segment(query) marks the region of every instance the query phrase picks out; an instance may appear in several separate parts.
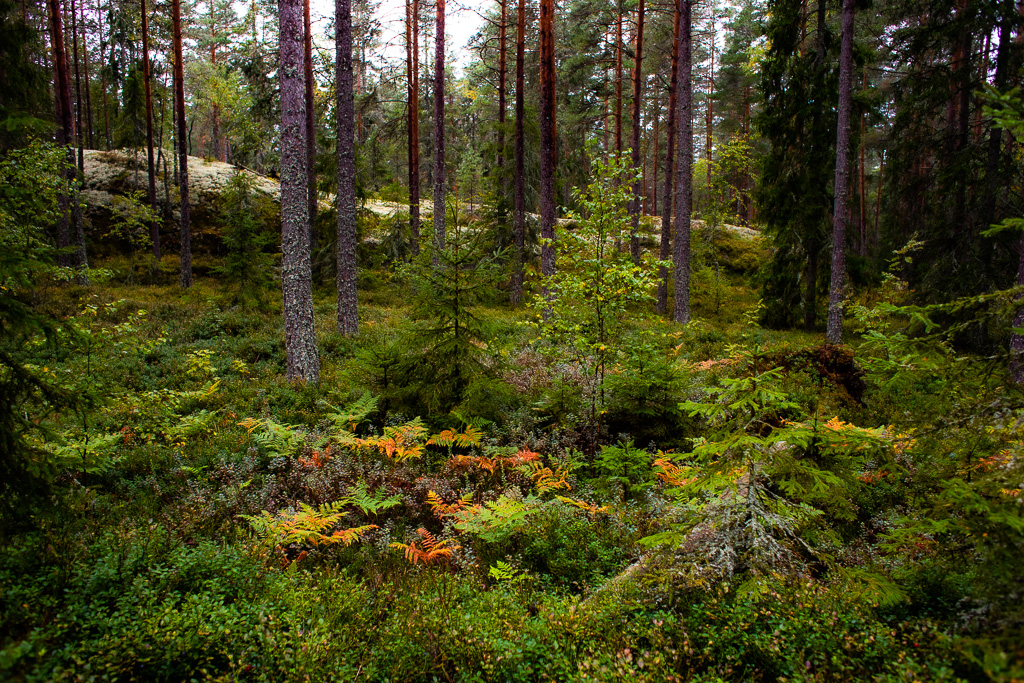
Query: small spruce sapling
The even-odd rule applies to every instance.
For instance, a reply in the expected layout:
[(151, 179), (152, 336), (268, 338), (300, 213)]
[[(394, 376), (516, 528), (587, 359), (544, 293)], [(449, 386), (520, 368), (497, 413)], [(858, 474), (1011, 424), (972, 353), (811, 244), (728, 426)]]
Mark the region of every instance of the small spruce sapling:
[(234, 302), (244, 306), (261, 306), (273, 281), (273, 257), (267, 250), (276, 242), (274, 236), (265, 229), (266, 223), (264, 219), (270, 212), (268, 200), (256, 192), (254, 180), (250, 174), (238, 171), (232, 176), (222, 196), (222, 213), (226, 227), (224, 242), (228, 252), (223, 265), (214, 271), (225, 280), (225, 288), (232, 292)]

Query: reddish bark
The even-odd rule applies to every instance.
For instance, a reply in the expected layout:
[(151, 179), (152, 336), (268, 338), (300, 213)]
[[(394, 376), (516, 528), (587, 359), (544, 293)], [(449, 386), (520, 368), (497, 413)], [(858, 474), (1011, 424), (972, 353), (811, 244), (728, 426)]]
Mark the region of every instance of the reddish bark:
[[(665, 165), (665, 175), (662, 211), (662, 220), (659, 259), (664, 262), (671, 257), (672, 216), (675, 158), (674, 142), (675, 144), (678, 75), (679, 37), (681, 10), (677, 0), (674, 15), (674, 31), (672, 52), (668, 115), (666, 122), (667, 138)], [(657, 301), (656, 309), (659, 314), (667, 313), (667, 293), (668, 269), (664, 266), (659, 266)]]
[(435, 250), (434, 263), (437, 264), (438, 259), (437, 252), (445, 250), (445, 224), (446, 212), (445, 205), (446, 183), (445, 148), (445, 58), (444, 54), (445, 36), (445, 0), (436, 0), (435, 47), (434, 70), (434, 162), (433, 173), (434, 177), (433, 200), (434, 246)]
[(511, 304), (518, 305), (522, 302), (524, 279), (525, 219), (525, 169), (524, 128), (525, 106), (524, 102), (525, 44), (525, 0), (519, 0), (517, 19), (516, 62), (516, 94), (515, 117), (514, 166), (514, 204), (513, 227), (515, 250), (510, 296)]

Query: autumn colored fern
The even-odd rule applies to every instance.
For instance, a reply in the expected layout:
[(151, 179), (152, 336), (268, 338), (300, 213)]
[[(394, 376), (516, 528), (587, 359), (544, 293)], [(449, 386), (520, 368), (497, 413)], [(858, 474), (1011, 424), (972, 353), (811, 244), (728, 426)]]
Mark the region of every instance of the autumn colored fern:
[(605, 512), (609, 509), (608, 506), (601, 506), (599, 507), (595, 504), (584, 501), (574, 499), (556, 494), (556, 499), (573, 506), (581, 509), (591, 514), (595, 514)]
[(413, 541), (408, 544), (394, 542), (390, 544), (392, 547), (403, 550), (405, 558), (414, 565), (421, 562), (425, 565), (429, 566), (442, 563), (446, 564), (450, 561), (453, 551), (459, 549), (461, 546), (448, 546), (449, 540), (440, 540), (424, 528), (419, 528), (416, 533), (421, 537), (421, 541)]
[(473, 495), (471, 491), (455, 502), (450, 504), (444, 502), (437, 493), (431, 490), (427, 495), (427, 501), (432, 511), (438, 518), (442, 518), (455, 515), (468, 507), (472, 504)]
[(378, 527), (372, 524), (352, 528), (340, 529), (332, 531), (346, 514), (343, 509), (347, 502), (343, 500), (314, 508), (302, 502), (297, 511), (289, 510), (273, 515), (264, 510), (260, 515), (239, 515), (252, 526), (256, 541), (255, 549), (258, 555), (265, 556), (275, 552), (284, 557), (284, 548), (294, 544), (305, 546), (316, 547), (338, 544), (348, 546), (362, 539), (363, 535), (370, 530)]
[(558, 468), (554, 471), (549, 467), (544, 467), (540, 462), (530, 462), (530, 474), (534, 481), (536, 489), (540, 493), (544, 493), (549, 491), (562, 489), (571, 490), (571, 487), (566, 480), (569, 474), (569, 470)]

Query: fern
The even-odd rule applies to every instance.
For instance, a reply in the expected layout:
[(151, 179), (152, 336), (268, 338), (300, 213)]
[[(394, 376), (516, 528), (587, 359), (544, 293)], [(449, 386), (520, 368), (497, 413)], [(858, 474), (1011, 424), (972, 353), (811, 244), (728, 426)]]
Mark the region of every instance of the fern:
[(530, 462), (530, 474), (533, 479), (538, 492), (543, 494), (549, 491), (563, 489), (572, 490), (566, 479), (570, 471), (562, 468), (558, 468), (554, 471), (538, 462)]
[(304, 443), (305, 435), (294, 427), (278, 423), (270, 419), (258, 420), (251, 417), (237, 424), (246, 428), (249, 435), (255, 443), (269, 453), (281, 457), (287, 457), (297, 452)]
[(591, 514), (596, 514), (601, 512), (605, 512), (608, 510), (608, 506), (601, 506), (599, 507), (595, 504), (566, 497), (559, 495), (554, 496), (560, 501), (579, 508)]
[(488, 542), (500, 542), (505, 540), (525, 525), (528, 517), (537, 512), (535, 496), (523, 501), (513, 499), (503, 495), (496, 501), (467, 508), (456, 514), (455, 528), (462, 532), (478, 536), (482, 540)]
[(421, 537), (420, 546), (414, 541), (408, 544), (393, 542), (389, 546), (403, 550), (406, 559), (414, 565), (421, 562), (425, 565), (430, 565), (449, 562), (454, 551), (462, 546), (448, 546), (449, 540), (438, 540), (427, 529), (419, 528), (416, 533)]
[(349, 494), (344, 500), (348, 503), (358, 508), (365, 515), (375, 516), (380, 512), (396, 506), (403, 502), (403, 494), (397, 494), (387, 497), (383, 487), (371, 494), (364, 480), (360, 479), (356, 485), (350, 490)]
[(239, 515), (252, 526), (256, 542), (257, 553), (264, 556), (276, 551), (278, 555), (283, 555), (284, 548), (293, 544), (316, 547), (335, 544), (349, 545), (361, 539), (366, 532), (378, 526), (370, 525), (331, 531), (346, 514), (343, 508), (348, 503), (345, 499), (314, 508), (301, 502), (298, 511), (284, 511), (272, 516), (267, 510), (258, 515)]
[(354, 432), (359, 424), (365, 420), (367, 416), (377, 410), (378, 399), (368, 394), (361, 397), (352, 403), (340, 409), (324, 401), (320, 402), (332, 411), (325, 416), (333, 423), (335, 432), (339, 432), (344, 437)]
[(352, 443), (358, 446), (364, 446), (376, 449), (389, 458), (400, 462), (421, 457), (425, 446), (422, 441), (428, 430), (418, 417), (397, 427), (386, 427), (382, 436), (363, 439), (351, 439)]
[(439, 518), (443, 518), (448, 516), (452, 516), (462, 511), (470, 506), (472, 502), (473, 496), (472, 492), (466, 494), (461, 498), (455, 502), (450, 504), (445, 503), (438, 494), (431, 490), (427, 495), (427, 501), (433, 513)]
[(518, 570), (510, 564), (499, 559), (494, 566), (489, 567), (488, 575), (497, 582), (513, 584), (514, 585), (520, 583), (528, 577), (526, 570)]

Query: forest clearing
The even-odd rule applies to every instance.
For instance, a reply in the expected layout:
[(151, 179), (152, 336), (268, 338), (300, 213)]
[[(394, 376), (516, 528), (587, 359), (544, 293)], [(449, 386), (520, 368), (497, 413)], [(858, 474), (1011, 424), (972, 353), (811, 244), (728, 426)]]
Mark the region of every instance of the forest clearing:
[(311, 0), (0, 0), (0, 679), (15, 681), (1024, 681), (1024, 157), (1024, 15), (1016, 2), (819, 0), (533, 1)]

